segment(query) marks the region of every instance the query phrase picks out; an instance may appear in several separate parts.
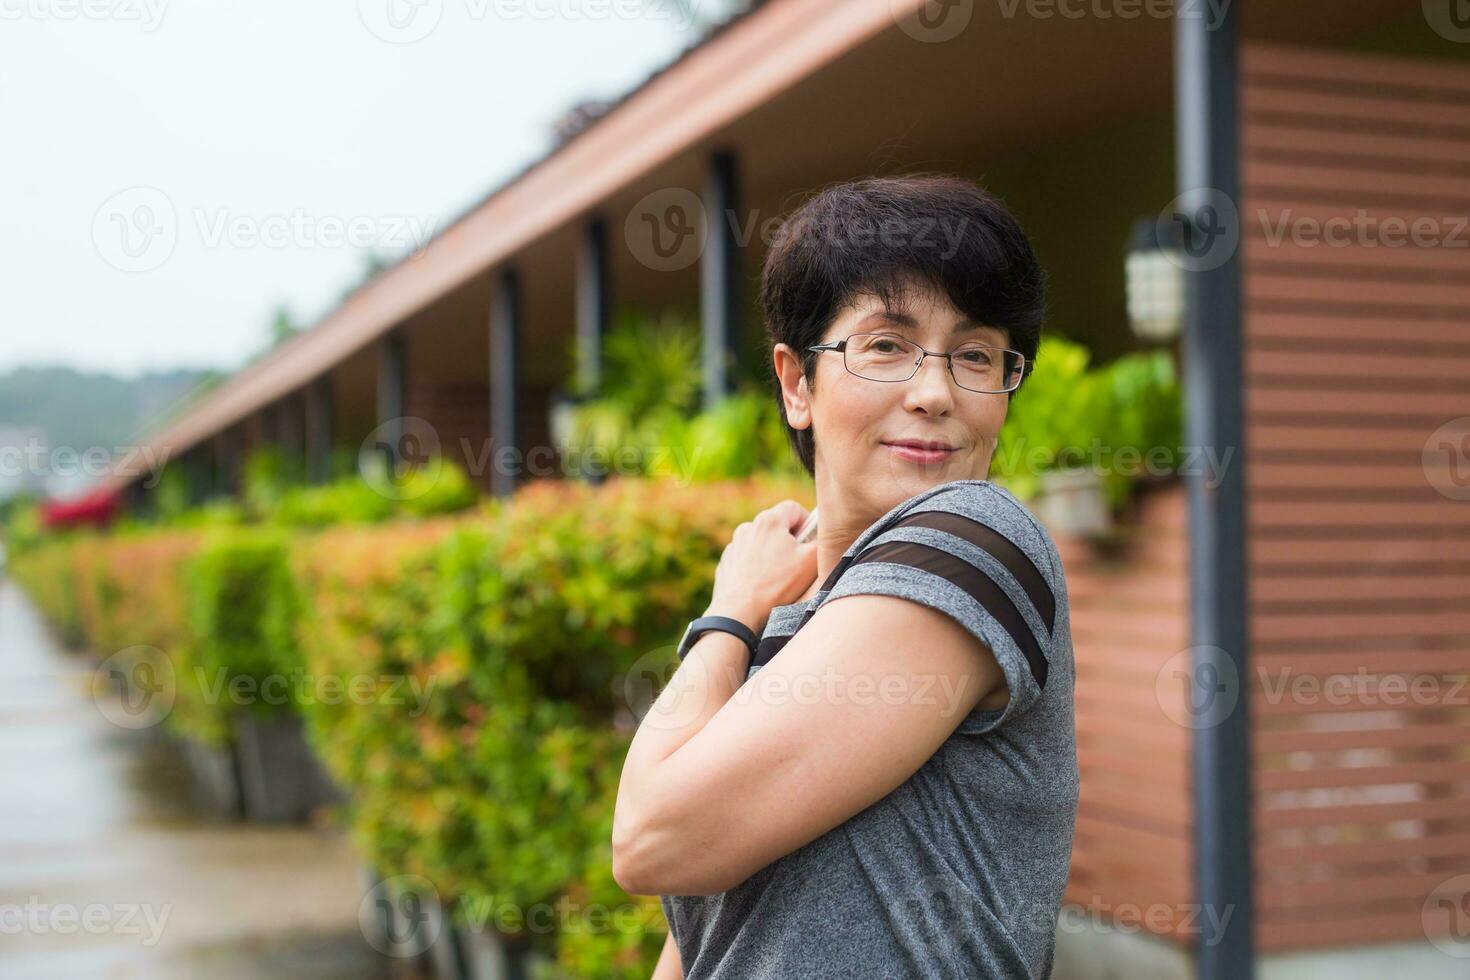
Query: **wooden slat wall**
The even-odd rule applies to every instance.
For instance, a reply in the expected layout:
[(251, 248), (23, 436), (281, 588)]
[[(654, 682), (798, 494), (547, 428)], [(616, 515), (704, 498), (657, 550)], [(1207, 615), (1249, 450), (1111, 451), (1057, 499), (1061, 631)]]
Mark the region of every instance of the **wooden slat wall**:
[[(463, 467), (474, 482), (488, 488), (493, 467), (497, 464), (496, 447), (490, 443), (489, 414), (489, 389), (484, 384), (432, 381), (410, 382), (406, 398), (406, 415), (424, 419), (435, 431), (444, 457)], [(549, 416), (551, 390), (548, 386), (523, 383), (519, 407), (519, 451), (509, 465), (519, 467), (522, 481), (561, 473), (560, 450), (551, 444)]]
[[(1470, 416), (1470, 103), (1470, 66), (1249, 44), (1242, 49), (1242, 201), (1252, 682), (1258, 946), (1263, 951), (1425, 938), (1448, 920), (1423, 915), (1427, 898), (1470, 867), (1470, 690), (1461, 683), (1470, 669), (1470, 502), (1436, 491), (1429, 479), (1448, 480), (1449, 454), (1423, 454), (1431, 435), (1443, 424)], [(1356, 218), (1361, 208), (1369, 221), (1429, 219), (1444, 244), (1383, 246), (1375, 236), (1349, 245), (1273, 243), (1267, 233), (1286, 219)], [(1282, 691), (1282, 680), (1335, 676), (1342, 696)], [(1378, 684), (1415, 682), (1425, 694), (1410, 698)]]
[(426, 420), (438, 436), (440, 451), (444, 457), (462, 466), (481, 483), (489, 486), (485, 468), (489, 463), (489, 390), (485, 384), (411, 380), (406, 395), (406, 414)]
[(1164, 699), (1173, 699), (1174, 718), (1184, 717), (1184, 687), (1165, 683), (1161, 693), (1157, 680), (1170, 660), (1188, 647), (1188, 543), (1184, 489), (1177, 485), (1143, 495), (1119, 547), (1103, 553), (1082, 542), (1055, 536), (1068, 583), (1077, 678), (1075, 695), (1080, 782), (1079, 814), (1066, 902), (1086, 908), (1100, 920), (1141, 927), (1186, 946), (1190, 940), (1191, 862), (1190, 730), (1172, 721)]

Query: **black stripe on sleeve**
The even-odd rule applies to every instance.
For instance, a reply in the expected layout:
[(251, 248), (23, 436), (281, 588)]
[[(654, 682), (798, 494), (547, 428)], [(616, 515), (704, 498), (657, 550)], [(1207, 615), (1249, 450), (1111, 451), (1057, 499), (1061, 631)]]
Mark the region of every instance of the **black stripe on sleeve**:
[(892, 541), (866, 548), (853, 563), (882, 562), (906, 565), (928, 572), (949, 581), (965, 591), (1003, 627), (1024, 655), (1039, 688), (1044, 688), (1048, 673), (1048, 662), (1035, 635), (1007, 593), (979, 568), (952, 553), (926, 545), (905, 541)]
[(762, 638), (759, 642), (751, 666), (763, 666), (776, 656), (789, 641), (794, 634), (782, 636), (770, 636)]
[[(1009, 633), (1025, 655), (1040, 688), (1047, 677), (1047, 664), (1035, 636), (1008, 594), (967, 561), (944, 551), (904, 541), (867, 546), (861, 553), (845, 556), (833, 569), (819, 591), (830, 592), (850, 565), (862, 561), (896, 561), (929, 570), (966, 589)], [(899, 519), (884, 531), (897, 527), (926, 527), (952, 534), (986, 551), (1011, 573), (1030, 600), (1050, 634), (1055, 629), (1055, 598), (1042, 573), (1020, 547), (995, 529), (959, 514), (945, 511), (922, 511)], [(816, 612), (816, 607), (808, 609), (790, 635), (762, 637), (752, 664), (759, 667), (771, 661)], [(935, 554), (923, 559), (918, 551), (909, 553), (914, 560), (905, 560), (899, 548), (924, 549)]]
[(945, 532), (965, 540), (987, 552), (1009, 571), (1025, 592), (1050, 633), (1055, 629), (1055, 598), (1043, 575), (1023, 550), (1007, 537), (989, 526), (959, 514), (943, 511), (926, 511), (907, 516), (894, 523), (893, 527), (927, 527)]

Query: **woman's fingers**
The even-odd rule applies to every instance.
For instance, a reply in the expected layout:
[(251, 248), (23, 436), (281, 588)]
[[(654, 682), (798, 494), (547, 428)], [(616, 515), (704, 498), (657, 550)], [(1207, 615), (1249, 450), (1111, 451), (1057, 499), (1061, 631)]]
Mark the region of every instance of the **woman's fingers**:
[(764, 518), (775, 523), (792, 533), (799, 529), (809, 513), (798, 501), (786, 499), (761, 512), (757, 519)]

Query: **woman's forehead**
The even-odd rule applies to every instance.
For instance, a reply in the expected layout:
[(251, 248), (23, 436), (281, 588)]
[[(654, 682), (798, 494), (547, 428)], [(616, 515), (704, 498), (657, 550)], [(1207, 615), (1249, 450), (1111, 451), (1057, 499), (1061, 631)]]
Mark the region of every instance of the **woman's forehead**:
[(858, 298), (832, 323), (831, 332), (845, 336), (854, 332), (887, 332), (915, 339), (922, 335), (941, 334), (945, 341), (959, 342), (965, 340), (1007, 340), (1008, 332), (1003, 328), (979, 322), (958, 311), (942, 294), (937, 297), (913, 297), (887, 302), (875, 295), (866, 295)]

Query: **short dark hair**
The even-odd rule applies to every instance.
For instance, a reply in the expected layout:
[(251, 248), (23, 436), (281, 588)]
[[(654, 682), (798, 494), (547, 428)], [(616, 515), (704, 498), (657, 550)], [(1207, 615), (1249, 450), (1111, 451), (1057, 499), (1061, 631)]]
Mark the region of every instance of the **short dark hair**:
[[(997, 199), (971, 180), (947, 174), (916, 173), (843, 182), (822, 188), (784, 220), (774, 236), (763, 267), (761, 300), (767, 329), (767, 365), (776, 343), (786, 343), (799, 353), (809, 388), (813, 385), (817, 354), (806, 349), (819, 342), (838, 314), (862, 296), (874, 296), (891, 309), (901, 300), (911, 280), (947, 297), (955, 308), (978, 322), (1008, 331), (1010, 345), (1031, 363), (1035, 357), (1045, 313), (1045, 274), (1015, 216)], [(813, 430), (796, 430), (787, 423), (788, 439), (808, 473), (815, 476)], [(783, 423), (787, 418), (778, 377), (774, 392)]]

